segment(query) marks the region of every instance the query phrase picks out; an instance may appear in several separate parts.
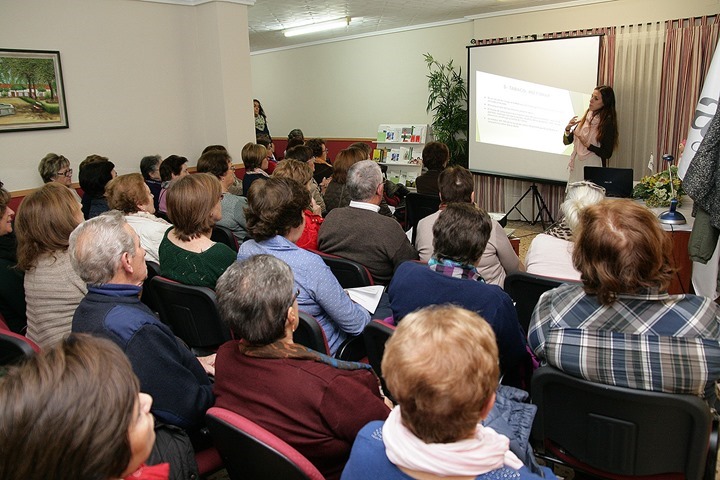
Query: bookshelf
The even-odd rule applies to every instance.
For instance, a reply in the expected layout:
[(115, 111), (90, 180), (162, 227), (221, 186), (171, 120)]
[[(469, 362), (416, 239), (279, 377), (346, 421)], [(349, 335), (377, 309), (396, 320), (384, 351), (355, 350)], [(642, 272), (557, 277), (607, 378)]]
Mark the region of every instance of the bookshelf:
[(382, 124), (378, 126), (377, 137), (377, 147), (373, 153), (373, 159), (381, 165), (387, 166), (387, 178), (395, 183), (403, 184), (411, 190), (415, 190), (415, 179), (422, 173), (422, 151), (427, 141), (429, 134), (429, 128), (427, 124)]

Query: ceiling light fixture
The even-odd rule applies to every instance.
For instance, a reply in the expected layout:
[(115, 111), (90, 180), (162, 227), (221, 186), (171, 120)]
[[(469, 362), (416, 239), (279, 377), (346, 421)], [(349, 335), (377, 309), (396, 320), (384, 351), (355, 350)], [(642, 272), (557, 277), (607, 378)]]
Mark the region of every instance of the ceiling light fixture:
[(331, 30), (345, 27), (351, 23), (351, 17), (344, 17), (344, 18), (323, 22), (317, 23), (295, 28), (291, 28), (284, 31), (284, 37), (291, 37), (306, 34)]

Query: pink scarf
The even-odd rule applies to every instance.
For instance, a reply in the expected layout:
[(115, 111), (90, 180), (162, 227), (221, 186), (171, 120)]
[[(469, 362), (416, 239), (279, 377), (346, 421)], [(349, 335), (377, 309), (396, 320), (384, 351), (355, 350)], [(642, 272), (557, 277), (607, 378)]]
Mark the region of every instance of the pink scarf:
[(598, 146), (599, 122), (594, 112), (589, 111), (584, 122), (574, 132), (574, 147), (568, 167), (572, 171), (574, 168), (575, 159), (578, 158), (582, 161), (588, 157), (595, 154), (582, 144), (578, 137), (578, 134), (587, 140), (588, 144)]
[(401, 422), (400, 406), (396, 406), (389, 415), (383, 427), (382, 434), (387, 456), (390, 461), (397, 466), (441, 476), (477, 476), (500, 468), (504, 466), (517, 470), (524, 465), (509, 449), (509, 439), (490, 428), (478, 424), (474, 438), (462, 440), (457, 442), (444, 444), (438, 443), (428, 444), (419, 439)]

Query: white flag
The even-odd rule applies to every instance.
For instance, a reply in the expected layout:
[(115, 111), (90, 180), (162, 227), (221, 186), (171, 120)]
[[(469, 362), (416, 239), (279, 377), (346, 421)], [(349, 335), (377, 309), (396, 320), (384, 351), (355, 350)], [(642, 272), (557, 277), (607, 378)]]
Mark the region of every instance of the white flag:
[(697, 151), (706, 133), (710, 123), (717, 110), (720, 93), (720, 40), (715, 50), (708, 73), (705, 80), (698, 104), (694, 113), (687, 137), (686, 147), (678, 165), (678, 175), (682, 180), (686, 172), (692, 159)]
[(653, 153), (650, 153), (649, 161), (647, 166), (651, 173), (651, 174), (654, 173), (654, 157)]

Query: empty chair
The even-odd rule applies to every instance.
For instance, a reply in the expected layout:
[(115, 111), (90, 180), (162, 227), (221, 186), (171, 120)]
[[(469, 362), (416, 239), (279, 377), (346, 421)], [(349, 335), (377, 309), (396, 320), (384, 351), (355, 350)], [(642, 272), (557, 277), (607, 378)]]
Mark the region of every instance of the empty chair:
[(411, 243), (415, 244), (417, 225), (421, 219), (438, 211), (441, 201), (439, 195), (428, 195), (412, 192), (407, 195), (405, 200), (406, 204), (406, 229), (413, 228)]
[(386, 343), (395, 330), (395, 326), (390, 325), (380, 320), (372, 320), (365, 328), (363, 332), (363, 338), (365, 343), (368, 362), (371, 366), (381, 381), (385, 395), (392, 399), (392, 397), (386, 386), (383, 378), (381, 365)]
[(232, 231), (229, 228), (215, 224), (212, 230), (210, 239), (215, 242), (224, 244), (231, 248), (233, 251), (237, 252), (239, 248), (238, 242)]
[(273, 434), (246, 418), (223, 408), (211, 407), (206, 414), (206, 422), (214, 442), (222, 458), (231, 480), (261, 480), (272, 479), (295, 480), (324, 480), (323, 475), (303, 456), (295, 449)]
[(527, 334), (532, 314), (542, 294), (547, 291), (555, 288), (564, 283), (578, 283), (569, 281), (540, 276), (524, 272), (517, 272), (509, 274), (505, 279), (504, 290), (510, 296), (515, 303), (518, 319), (524, 331)]
[(343, 288), (352, 288), (375, 285), (371, 275), (365, 266), (354, 261), (337, 256), (314, 250), (313, 252), (319, 255), (325, 263), (331, 270), (333, 274)]
[(228, 327), (220, 319), (217, 308), (215, 292), (209, 288), (186, 285), (178, 283), (161, 276), (154, 276), (150, 282), (152, 291), (155, 297), (160, 319), (172, 329), (174, 334), (185, 342), (196, 354), (201, 355), (216, 350), (218, 346), (231, 339)]
[(532, 401), (539, 407), (533, 425), (532, 437), (538, 456), (552, 462), (566, 464), (575, 469), (604, 479), (623, 478), (630, 476), (659, 475), (653, 478), (683, 478), (689, 480), (714, 479), (717, 453), (717, 420), (703, 400), (696, 396), (639, 390), (594, 383), (568, 375), (550, 366), (544, 366), (534, 372), (532, 383)]

